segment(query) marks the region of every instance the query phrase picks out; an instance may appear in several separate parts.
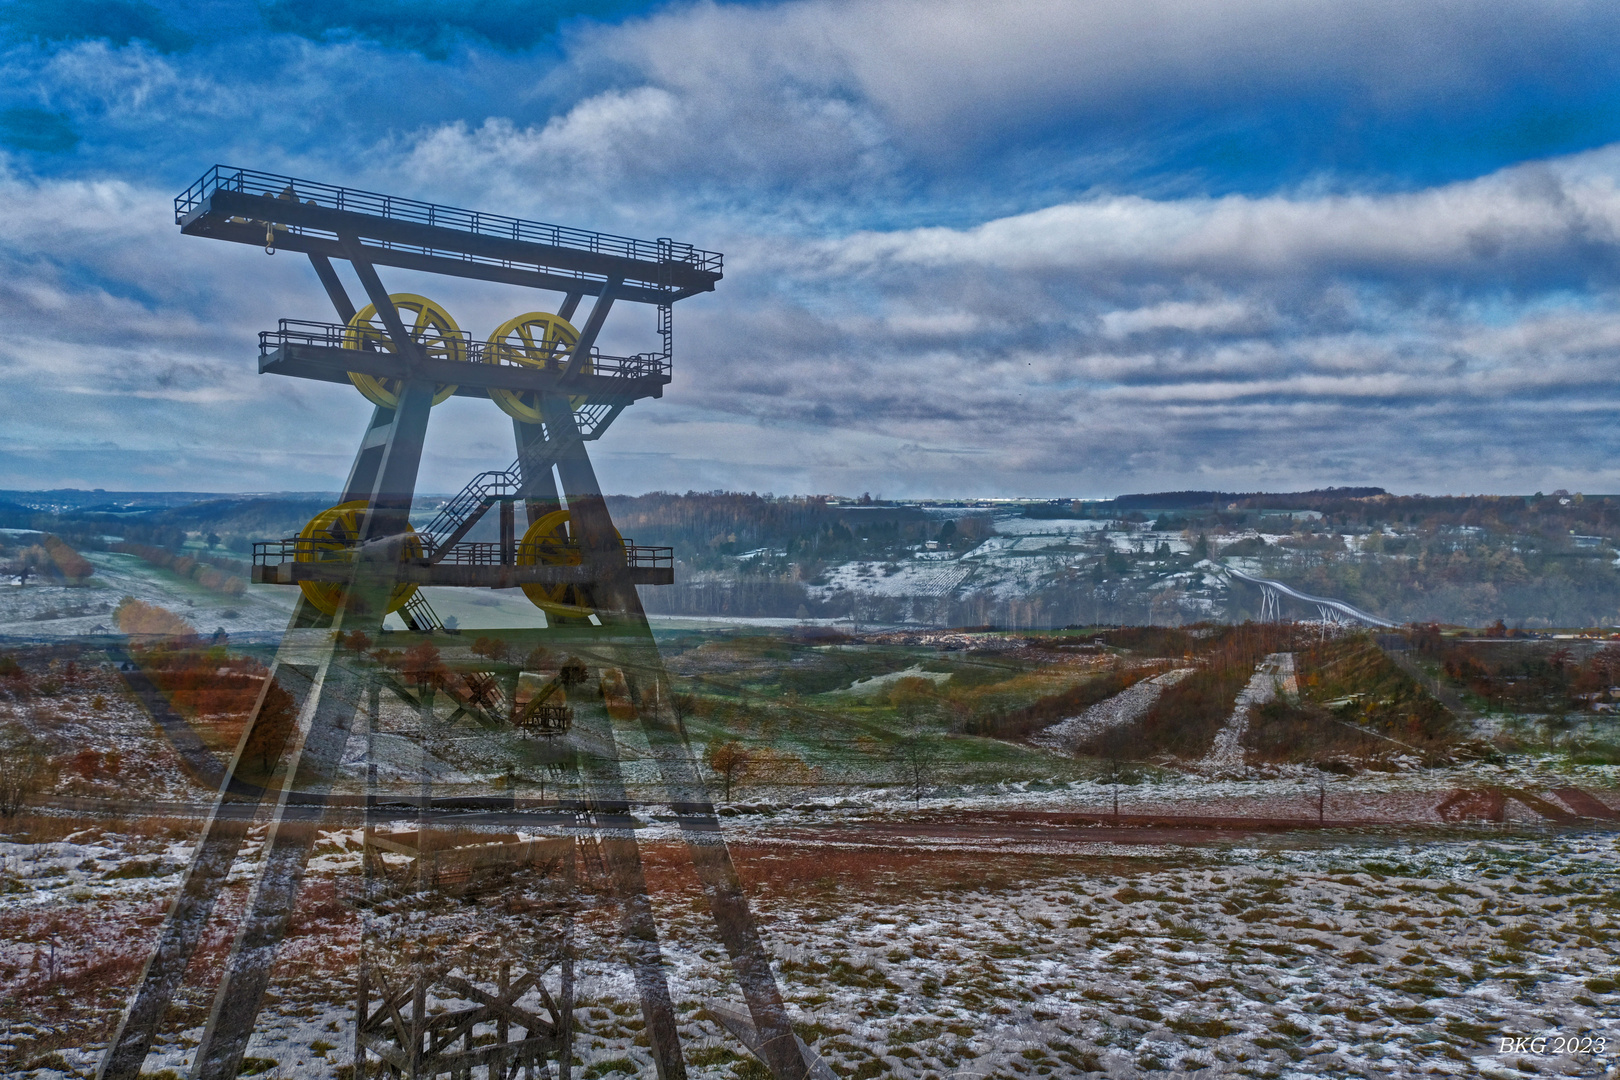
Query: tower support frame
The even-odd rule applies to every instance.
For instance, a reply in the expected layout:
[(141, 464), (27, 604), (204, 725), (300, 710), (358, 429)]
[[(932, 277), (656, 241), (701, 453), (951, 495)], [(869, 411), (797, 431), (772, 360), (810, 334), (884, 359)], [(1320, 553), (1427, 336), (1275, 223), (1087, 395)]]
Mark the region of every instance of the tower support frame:
[[(356, 311), (331, 260), (347, 260), (393, 347), (388, 376), (399, 379), (397, 403), (374, 408), (344, 485), (343, 502), (364, 500), (368, 506), (337, 611), (328, 616), (300, 597), (154, 949), (97, 1072), (98, 1080), (135, 1080), (216, 907), (216, 901), (256, 815), (270, 818), (264, 849), (191, 1069), (192, 1080), (233, 1080), (241, 1067), (318, 832), (329, 822), (341, 761), (363, 711), (375, 736), (382, 678), (353, 642), (377, 638), (394, 588), (405, 578), (407, 532), (437, 380), (376, 272), (383, 265), (527, 285), (563, 293), (558, 313), (571, 320), (583, 296), (595, 297), (578, 337), (542, 403), (542, 424), (514, 420), (516, 490), (499, 499), (501, 564), (516, 556), (515, 501), (522, 500), (529, 522), (566, 507), (597, 616), (562, 628), (603, 673), (620, 673), (738, 980), (761, 1057), (777, 1080), (811, 1076), (811, 1060), (795, 1036), (744, 890), (684, 731), (670, 704), (670, 683), (586, 447), (636, 397), (660, 394), (662, 383), (603, 387), (592, 350), (609, 313), (618, 300), (655, 304), (668, 358), (670, 305), (711, 288), (720, 278), (720, 256), (663, 240), (648, 244), (217, 166), (175, 202), (182, 232), (305, 252), (340, 321), (349, 323)], [(515, 1004), (535, 983), (533, 970), (513, 980), (507, 966), (492, 991), (440, 967), (403, 990), (357, 971), (357, 1076), (370, 1054), (402, 1076), (467, 1075), (473, 1065), (486, 1066), (492, 1077), (555, 1055), (566, 1079), (571, 1061), (572, 956), (567, 956), (561, 1006), (546, 1019)], [(574, 816), (590, 853), (603, 861), (636, 982), (653, 1062), (660, 1080), (686, 1077), (677, 1022), (612, 732), (604, 712), (594, 733), (607, 754), (576, 754), (580, 780)], [(478, 1002), (464, 1016), (428, 1021), (425, 995), (436, 982)], [(380, 812), (375, 757), (367, 765), (367, 836)], [(486, 1020), (500, 1031), (494, 1047), (473, 1047), (471, 1031)], [(417, 703), (432, 717), (432, 694), (425, 691)], [(372, 1010), (375, 990), (394, 1003)], [(401, 1013), (396, 997), (407, 992), (412, 1007)]]

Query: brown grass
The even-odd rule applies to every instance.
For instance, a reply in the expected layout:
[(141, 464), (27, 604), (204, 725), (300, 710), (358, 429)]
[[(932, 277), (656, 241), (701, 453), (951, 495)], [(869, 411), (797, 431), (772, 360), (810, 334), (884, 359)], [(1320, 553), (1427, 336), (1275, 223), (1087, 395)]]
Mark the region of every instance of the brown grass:
[(994, 713), (970, 719), (964, 726), (966, 733), (1004, 739), (1021, 739), (1066, 717), (1073, 716), (1122, 691), (1156, 670), (1144, 667), (1126, 668), (1115, 665), (1100, 672), (1096, 677), (1056, 693), (1043, 696), (1025, 707), (1002, 713)]
[(1364, 758), (1383, 755), (1400, 750), (1398, 746), (1366, 732), (1358, 731), (1336, 720), (1327, 710), (1309, 704), (1299, 705), (1279, 699), (1260, 706), (1251, 714), (1245, 739), (1248, 761), (1253, 762), (1317, 762), (1343, 758)]
[[(727, 846), (748, 895), (759, 903), (792, 903), (802, 899), (845, 901), (914, 895), (919, 892), (994, 891), (1041, 882), (1083, 866), (1088, 874), (1143, 872), (1143, 859), (1117, 860), (1098, 856), (1009, 854), (1002, 856), (975, 851), (934, 850), (822, 845), (731, 843)], [(702, 897), (685, 845), (678, 844), (644, 845), (642, 853), (649, 886), (658, 895)]]

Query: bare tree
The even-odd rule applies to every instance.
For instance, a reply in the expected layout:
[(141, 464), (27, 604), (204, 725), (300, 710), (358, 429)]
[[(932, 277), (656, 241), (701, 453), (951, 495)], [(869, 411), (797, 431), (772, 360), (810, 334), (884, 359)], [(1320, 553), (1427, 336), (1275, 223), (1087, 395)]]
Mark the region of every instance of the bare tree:
[(265, 692), (265, 697), (252, 723), (238, 766), (245, 775), (267, 783), (275, 771), (297, 720), (296, 703), (291, 695), (276, 682), (272, 682)]
[(684, 737), (686, 733), (686, 720), (696, 714), (697, 708), (697, 699), (695, 695), (672, 692), (668, 695), (669, 704), (678, 728)]
[(589, 677), (589, 672), (583, 661), (577, 657), (569, 656), (560, 669), (557, 678), (565, 690), (570, 690), (585, 683)]
[(29, 800), (54, 782), (55, 770), (45, 745), (37, 738), (19, 726), (10, 725), (0, 729), (0, 818), (13, 818)]
[(711, 770), (721, 778), (724, 791), (724, 799), (730, 801), (734, 781), (746, 771), (752, 756), (745, 746), (733, 740), (709, 743), (705, 753), (705, 760)]
[(936, 737), (925, 735), (914, 735), (904, 739), (895, 747), (893, 758), (903, 783), (910, 789), (915, 802), (920, 805), (921, 795), (935, 784), (942, 750)]

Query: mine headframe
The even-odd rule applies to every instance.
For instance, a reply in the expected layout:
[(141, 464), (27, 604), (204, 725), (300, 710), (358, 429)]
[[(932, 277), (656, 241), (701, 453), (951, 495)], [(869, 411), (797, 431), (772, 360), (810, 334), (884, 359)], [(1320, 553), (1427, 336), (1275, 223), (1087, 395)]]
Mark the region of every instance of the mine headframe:
[[(722, 256), (670, 239), (648, 241), (451, 207), (250, 170), (215, 166), (175, 200), (175, 218), (183, 233), (307, 254), (341, 322), (287, 319), (260, 335), (259, 371), (354, 386), (378, 407), (341, 501), (294, 538), (257, 544), (254, 553), (254, 582), (298, 585), (321, 616), (334, 615), (359, 548), (369, 539), (406, 534), (389, 606), (413, 629), (436, 630), (440, 622), (416, 586), (522, 587), (552, 617), (586, 617), (594, 609), (584, 586), (592, 575), (578, 541), (582, 524), (561, 508), (550, 473), (572, 443), (597, 439), (634, 400), (660, 396), (671, 377), (673, 303), (713, 288), (722, 276)], [(399, 477), (378, 491), (378, 468), (398, 423), (399, 392), (406, 382), (432, 382), (432, 405), (453, 396), (488, 397), (513, 418), (520, 455), (508, 468), (475, 476), (418, 536), (398, 517)], [(424, 296), (385, 293), (374, 267), (389, 266), (561, 292), (556, 310), (517, 314), (480, 339), (463, 331), (446, 310)], [(660, 348), (628, 356), (605, 355), (595, 344), (603, 324), (615, 301), (655, 305)], [(608, 556), (622, 558), (634, 585), (672, 582), (672, 552), (615, 538)], [(356, 310), (333, 267), (334, 258), (351, 262), (370, 303)], [(463, 538), (491, 508), (500, 508), (501, 541), (467, 544)], [(513, 506), (527, 505), (529, 530), (518, 537)], [(596, 298), (582, 326), (570, 322), (585, 296)], [(420, 434), (403, 448), (420, 454)]]
[[(466, 210), (219, 165), (175, 200), (181, 232), (307, 255), (333, 306), (337, 321), (286, 320), (260, 336), (260, 372), (352, 385), (375, 405), (339, 500), (295, 537), (257, 546), (254, 580), (298, 586), (302, 595), (147, 965), (98, 1072), (98, 1080), (134, 1080), (185, 976), (255, 817), (268, 805), (272, 820), (191, 1070), (194, 1080), (229, 1080), (237, 1074), (360, 713), (376, 734), (384, 685), (430, 720), (442, 688), (461, 717), (549, 737), (547, 754), (574, 753), (578, 811), (571, 824), (581, 851), (593, 851), (610, 886), (641, 1000), (650, 1055), (663, 1080), (685, 1076), (676, 1021), (605, 700), (573, 716), (554, 688), (508, 696), (479, 671), (411, 687), (381, 670), (360, 645), (396, 610), (413, 631), (440, 628), (419, 586), (518, 587), (547, 614), (547, 630), (624, 681), (615, 716), (637, 720), (657, 766), (663, 801), (673, 807), (748, 1008), (737, 1030), (779, 1080), (810, 1076), (812, 1059), (796, 1039), (691, 747), (672, 707), (668, 678), (635, 587), (672, 580), (670, 551), (636, 545), (615, 530), (586, 449), (631, 402), (660, 395), (670, 380), (673, 303), (712, 289), (723, 273), (720, 255), (664, 239), (645, 241)], [(549, 997), (548, 972), (571, 979), (550, 917), (537, 922), (533, 954), (517, 965), (468, 953), (454, 965), (395, 971), (362, 962), (358, 1048), (397, 1075), (465, 1075), (483, 1065), (492, 1079), (539, 1068), (552, 1056), (567, 1077), (568, 988)], [(477, 475), (419, 534), (409, 522), (430, 410), (451, 395), (487, 397), (512, 419), (517, 458), (509, 468)], [(444, 308), (427, 297), (384, 290), (379, 265), (561, 293), (554, 310), (518, 312), (481, 338), (466, 334)], [(556, 878), (508, 842), (448, 855), (421, 830), (391, 853), (369, 844), (368, 865), (407, 855), (423, 879), (457, 891), (456, 873), (487, 895), (490, 876)], [(654, 306), (661, 347), (632, 356), (606, 356), (595, 343), (617, 300)], [(498, 543), (468, 542), (471, 526), (493, 508), (501, 515)], [(332, 265), (348, 260), (368, 302), (357, 309)], [(368, 769), (366, 835), (386, 842), (372, 825), (378, 770)], [(460, 1001), (448, 1019), (425, 1008), (428, 995)], [(243, 748), (273, 758), (257, 783)], [(582, 323), (572, 321), (584, 297), (595, 298)], [(514, 512), (521, 502), (529, 524), (519, 537)], [(383, 947), (379, 963), (401, 953)]]

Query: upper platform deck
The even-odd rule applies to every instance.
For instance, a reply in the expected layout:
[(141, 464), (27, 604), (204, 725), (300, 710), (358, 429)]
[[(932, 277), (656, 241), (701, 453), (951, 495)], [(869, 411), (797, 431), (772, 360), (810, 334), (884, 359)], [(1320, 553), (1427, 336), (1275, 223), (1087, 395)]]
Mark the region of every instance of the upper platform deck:
[(587, 295), (599, 295), (612, 279), (614, 299), (663, 305), (713, 288), (723, 275), (722, 255), (665, 239), (647, 241), (456, 208), (217, 164), (174, 200), (176, 221), (185, 234), (211, 237), (263, 247), (270, 231), (276, 248), (348, 259), (348, 244), (358, 244), (362, 257), (376, 264)]

